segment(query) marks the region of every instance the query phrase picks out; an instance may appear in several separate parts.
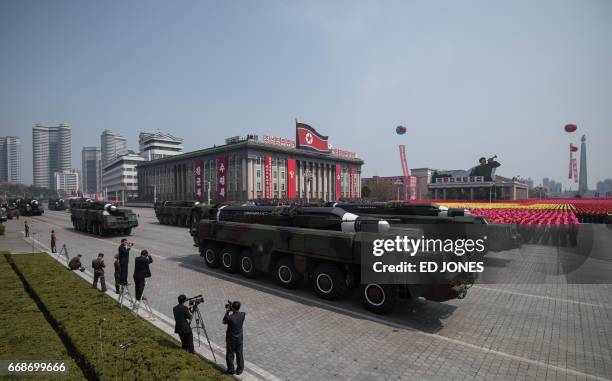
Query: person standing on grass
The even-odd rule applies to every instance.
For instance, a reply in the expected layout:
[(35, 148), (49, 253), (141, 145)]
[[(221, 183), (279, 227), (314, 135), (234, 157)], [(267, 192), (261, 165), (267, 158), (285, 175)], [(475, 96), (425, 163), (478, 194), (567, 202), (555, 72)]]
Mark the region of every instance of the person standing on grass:
[(29, 237), (30, 226), (29, 225), (27, 221), (27, 219), (24, 223), (25, 237)]
[(100, 280), (101, 289), (102, 293), (106, 291), (106, 287), (104, 273), (105, 265), (103, 259), (104, 255), (103, 253), (99, 253), (97, 258), (92, 261), (92, 267), (94, 271), (93, 287), (97, 289), (98, 280)]
[(53, 253), (57, 253), (56, 246), (56, 236), (54, 230), (52, 230), (51, 233), (51, 243), (50, 241), (51, 251)]

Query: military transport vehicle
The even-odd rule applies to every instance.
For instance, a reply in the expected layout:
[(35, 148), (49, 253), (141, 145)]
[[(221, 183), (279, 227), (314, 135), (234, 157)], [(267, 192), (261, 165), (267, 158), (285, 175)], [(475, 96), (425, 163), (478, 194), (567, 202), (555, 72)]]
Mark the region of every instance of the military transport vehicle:
[(38, 216), (43, 215), (44, 211), (40, 202), (35, 199), (28, 198), (24, 199), (18, 199), (16, 204), (19, 214), (23, 216)]
[(192, 207), (198, 203), (194, 201), (163, 201), (155, 203), (154, 208), (156, 216), (160, 224), (190, 227), (190, 218)]
[[(395, 238), (395, 234), (389, 234), (389, 225), (386, 221), (375, 218), (358, 216), (336, 207), (256, 206), (225, 206), (209, 207), (201, 205), (193, 207), (191, 234), (207, 266), (213, 268), (220, 267), (228, 273), (241, 272), (245, 277), (254, 278), (265, 273), (272, 274), (282, 287), (292, 289), (308, 281), (317, 295), (322, 298), (332, 300), (343, 298), (349, 289), (359, 287), (362, 301), (366, 309), (378, 313), (387, 313), (392, 309), (398, 298), (412, 298), (423, 297), (428, 300), (441, 301), (464, 297), (476, 277), (471, 273), (433, 273), (425, 275), (432, 278), (421, 284), (360, 284), (362, 251), (371, 252), (372, 240), (379, 238)], [(415, 262), (445, 259), (460, 262), (468, 259), (455, 256), (451, 258), (441, 253), (425, 253), (410, 259)], [(401, 234), (417, 238), (423, 235), (422, 229), (404, 229)]]
[(71, 221), (75, 230), (103, 236), (116, 234), (121, 235), (130, 235), (133, 228), (138, 226), (137, 215), (130, 209), (116, 206), (111, 203), (103, 201), (97, 201), (82, 199), (72, 199), (70, 202)]
[(48, 201), (47, 209), (50, 210), (55, 210), (60, 211), (69, 209), (68, 208), (68, 206), (63, 198), (49, 198)]

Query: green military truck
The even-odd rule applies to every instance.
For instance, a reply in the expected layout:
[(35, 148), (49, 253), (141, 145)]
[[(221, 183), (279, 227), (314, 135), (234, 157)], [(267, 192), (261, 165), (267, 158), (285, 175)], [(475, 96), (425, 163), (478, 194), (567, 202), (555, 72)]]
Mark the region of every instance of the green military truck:
[(50, 198), (48, 199), (47, 208), (49, 210), (60, 211), (67, 210), (68, 206), (63, 198)]
[(164, 201), (155, 203), (154, 208), (156, 216), (160, 224), (189, 227), (190, 223), (190, 217), (192, 208), (198, 203), (194, 201)]
[(133, 228), (138, 226), (137, 215), (130, 209), (116, 206), (111, 203), (103, 201), (95, 201), (87, 199), (72, 199), (70, 202), (71, 221), (75, 230), (103, 236), (108, 235), (130, 235)]
[[(450, 274), (434, 273), (426, 275), (433, 278), (419, 284), (382, 284), (372, 283), (360, 284), (362, 253), (370, 248), (373, 240), (382, 237), (394, 237), (386, 221), (369, 217), (361, 217), (334, 207), (219, 206), (210, 208), (202, 205), (193, 208), (191, 234), (207, 266), (213, 268), (220, 267), (228, 273), (240, 272), (244, 277), (255, 278), (263, 274), (272, 274), (279, 285), (290, 290), (304, 283), (310, 283), (314, 291), (319, 297), (330, 300), (342, 299), (350, 288), (360, 288), (361, 299), (365, 308), (376, 313), (387, 313), (392, 309), (398, 298), (410, 298), (423, 297), (428, 300), (441, 301), (464, 297), (474, 280), (474, 274), (456, 273)], [(426, 253), (422, 256), (412, 258), (414, 262), (449, 259), (440, 253)], [(403, 229), (400, 234), (417, 238), (422, 235), (422, 230), (412, 229)], [(452, 260), (463, 261), (458, 256)]]
[(17, 209), (20, 215), (25, 216), (38, 216), (43, 215), (44, 211), (41, 204), (38, 200), (30, 198), (23, 199), (18, 199), (16, 203)]

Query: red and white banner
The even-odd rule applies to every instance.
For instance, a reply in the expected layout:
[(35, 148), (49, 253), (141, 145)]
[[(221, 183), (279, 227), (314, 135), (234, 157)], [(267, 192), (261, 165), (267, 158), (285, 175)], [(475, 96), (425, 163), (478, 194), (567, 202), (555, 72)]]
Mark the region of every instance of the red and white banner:
[(336, 173), (335, 192), (335, 197), (338, 201), (341, 197), (341, 168), (340, 164), (336, 164), (336, 168), (335, 175)]
[(352, 199), (356, 197), (356, 172), (355, 167), (351, 165), (350, 167), (349, 165), (349, 198)]
[(203, 161), (201, 160), (195, 160), (195, 169), (194, 173), (195, 177), (195, 193), (196, 201), (201, 202), (203, 201), (204, 186), (203, 185), (203, 173), (202, 175), (203, 167)]
[(320, 135), (315, 129), (308, 125), (303, 123), (296, 123), (296, 143), (297, 148), (316, 152), (325, 153), (330, 153), (329, 145), (327, 136)]
[(296, 197), (296, 183), (297, 179), (296, 166), (296, 160), (290, 157), (287, 161), (287, 177), (286, 175), (287, 183), (287, 198), (292, 199)]
[(223, 156), (217, 158), (217, 202), (225, 202), (227, 198), (227, 157)]
[(268, 199), (272, 198), (272, 159), (271, 155), (264, 155), (264, 173), (265, 177), (264, 198)]

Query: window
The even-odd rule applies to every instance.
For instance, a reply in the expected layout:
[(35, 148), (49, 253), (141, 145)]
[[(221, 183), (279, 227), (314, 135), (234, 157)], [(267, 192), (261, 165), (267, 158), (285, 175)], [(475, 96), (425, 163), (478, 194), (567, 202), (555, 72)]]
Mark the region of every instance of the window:
[(284, 180), (285, 178), (285, 172), (283, 171), (281, 171), (281, 179)]
[(276, 183), (274, 183), (274, 191), (277, 191), (278, 189), (278, 184)]
[(273, 178), (276, 179), (277, 177), (277, 171), (275, 171), (277, 170), (273, 171)]
[(261, 178), (261, 170), (257, 170), (256, 175), (257, 178)]
[(261, 191), (261, 182), (258, 182), (257, 185), (257, 190), (260, 191)]

